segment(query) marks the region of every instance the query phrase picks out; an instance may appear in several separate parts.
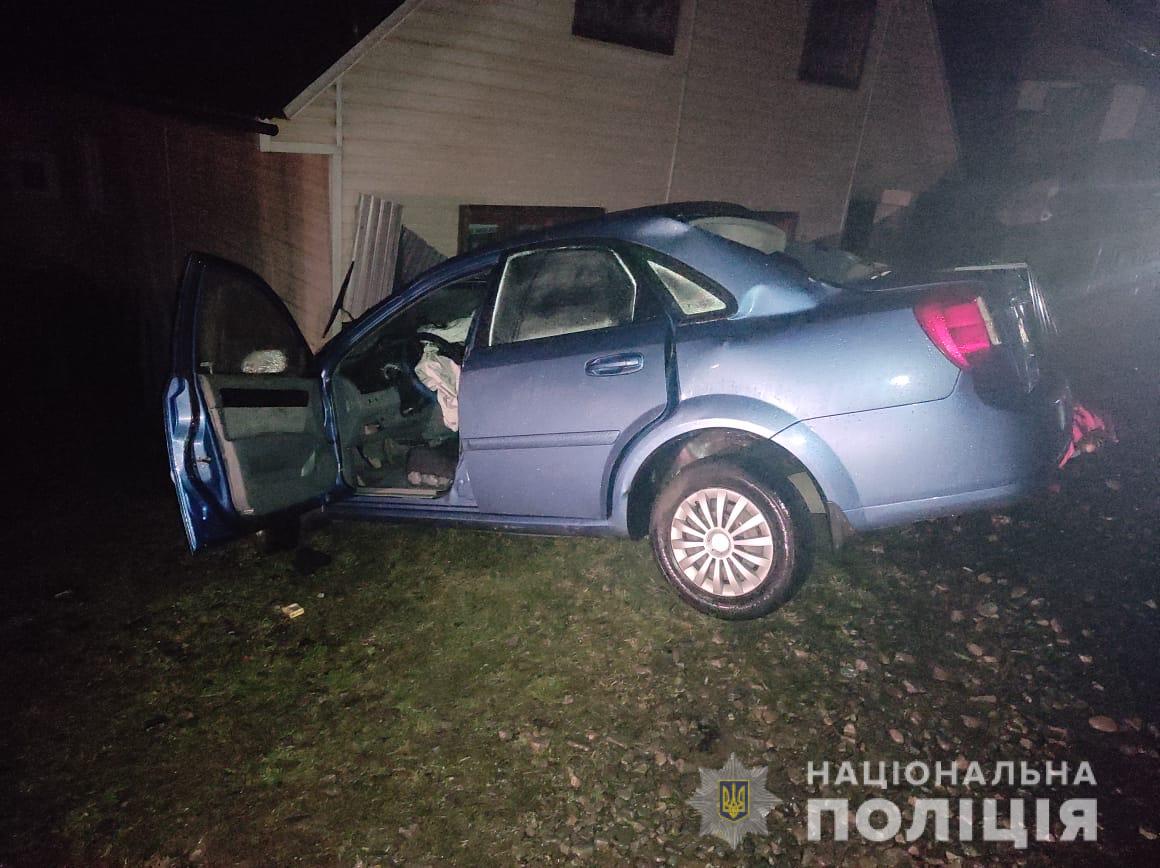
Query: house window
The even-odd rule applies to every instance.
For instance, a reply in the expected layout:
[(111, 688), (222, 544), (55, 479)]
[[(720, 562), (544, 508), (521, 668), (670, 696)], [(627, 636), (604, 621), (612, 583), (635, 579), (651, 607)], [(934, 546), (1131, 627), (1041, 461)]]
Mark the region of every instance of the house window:
[(460, 206), (458, 252), (465, 253), (525, 233), (556, 225), (599, 216), (605, 212), (602, 207), (522, 206), (473, 204)]
[(876, 0), (812, 0), (799, 72), (799, 80), (857, 90), (860, 83), (874, 19)]
[(572, 31), (575, 35), (668, 55), (674, 55), (680, 6), (680, 0), (576, 0)]

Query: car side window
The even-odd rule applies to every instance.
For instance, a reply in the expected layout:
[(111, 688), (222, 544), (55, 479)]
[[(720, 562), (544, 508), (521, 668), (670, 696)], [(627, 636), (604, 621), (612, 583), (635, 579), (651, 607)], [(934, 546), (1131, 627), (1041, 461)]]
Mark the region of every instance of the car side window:
[(648, 265), (686, 316), (696, 316), (723, 310), (727, 306), (723, 300), (691, 279), (655, 261), (650, 259)]
[(614, 251), (600, 248), (564, 248), (521, 252), (509, 257), (501, 277), (492, 319), (489, 343), (493, 346), (606, 328), (633, 322), (637, 306), (637, 284), (621, 258)]
[(303, 376), (309, 364), (311, 355), (295, 324), (285, 309), (256, 278), (240, 270), (208, 263), (201, 277), (197, 318), (197, 356), (199, 372), (209, 374), (279, 374)]

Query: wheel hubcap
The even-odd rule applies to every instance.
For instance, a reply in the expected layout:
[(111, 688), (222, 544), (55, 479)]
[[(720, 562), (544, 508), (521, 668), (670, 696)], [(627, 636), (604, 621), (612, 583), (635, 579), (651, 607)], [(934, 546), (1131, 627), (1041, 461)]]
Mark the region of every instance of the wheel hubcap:
[(674, 513), (670, 530), (670, 542), (677, 566), (687, 582), (695, 588), (718, 596), (733, 597), (750, 593), (764, 582), (773, 568), (775, 557), (773, 532), (769, 522), (757, 506), (744, 495), (726, 488), (709, 488), (697, 491), (685, 498)]
[(732, 548), (732, 541), (728, 534), (722, 530), (715, 530), (707, 536), (709, 550), (711, 554), (719, 557), (727, 554)]

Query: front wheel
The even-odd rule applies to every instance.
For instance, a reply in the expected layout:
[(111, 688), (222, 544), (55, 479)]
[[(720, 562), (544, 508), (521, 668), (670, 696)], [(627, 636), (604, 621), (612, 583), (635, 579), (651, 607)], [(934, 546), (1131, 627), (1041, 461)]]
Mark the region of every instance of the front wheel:
[(677, 474), (661, 492), (652, 509), (650, 532), (654, 553), (665, 577), (683, 599), (698, 610), (726, 619), (751, 619), (770, 613), (791, 598), (800, 577), (808, 568), (808, 554), (791, 503), (796, 505), (788, 488), (784, 496), (732, 463), (707, 459)]

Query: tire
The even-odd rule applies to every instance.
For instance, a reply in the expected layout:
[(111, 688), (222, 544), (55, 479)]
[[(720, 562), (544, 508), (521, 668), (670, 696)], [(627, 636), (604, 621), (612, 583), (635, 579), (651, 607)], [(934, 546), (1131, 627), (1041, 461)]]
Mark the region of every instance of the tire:
[(664, 576), (685, 602), (702, 612), (730, 620), (751, 619), (767, 615), (789, 600), (809, 569), (808, 521), (799, 497), (788, 482), (772, 488), (737, 465), (723, 460), (705, 459), (678, 473), (662, 490), (652, 506), (650, 533), (654, 554)]

